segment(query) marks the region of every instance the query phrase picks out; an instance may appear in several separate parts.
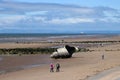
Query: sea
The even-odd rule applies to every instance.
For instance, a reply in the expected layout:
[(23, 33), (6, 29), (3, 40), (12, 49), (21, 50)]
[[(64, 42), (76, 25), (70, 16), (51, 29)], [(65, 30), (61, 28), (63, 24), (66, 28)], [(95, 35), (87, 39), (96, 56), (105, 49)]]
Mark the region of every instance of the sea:
[(23, 34), (19, 33), (14, 34), (16, 33), (13, 34), (9, 33), (3, 33), (5, 34), (0, 34), (0, 43), (9, 42), (38, 42), (43, 41), (41, 42), (45, 41), (49, 42), (51, 39), (58, 38), (64, 38), (73, 37), (77, 37), (80, 35), (78, 34), (52, 34), (50, 33), (51, 34), (46, 33), (48, 34), (44, 33), (45, 34), (41, 33), (43, 34), (39, 33), (21, 33)]
[(105, 31), (107, 32), (103, 31), (105, 32), (87, 32), (73, 33), (0, 33), (0, 43), (7, 42), (31, 42), (36, 41), (34, 42), (45, 41), (50, 41), (51, 39), (58, 38), (74, 38), (79, 37), (83, 38), (86, 37), (84, 38), (89, 37), (95, 37), (95, 36), (99, 37), (103, 36), (101, 37), (108, 36), (106, 37), (111, 36), (120, 35), (120, 31), (116, 31), (112, 32), (114, 31), (109, 32)]

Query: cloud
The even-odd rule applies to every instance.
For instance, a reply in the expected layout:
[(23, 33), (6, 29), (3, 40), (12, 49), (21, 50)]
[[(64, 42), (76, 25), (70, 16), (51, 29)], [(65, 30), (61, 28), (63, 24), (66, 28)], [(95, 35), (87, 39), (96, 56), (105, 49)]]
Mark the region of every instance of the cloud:
[(120, 17), (119, 19), (110, 17), (108, 18), (102, 18), (98, 20), (104, 22), (109, 23), (120, 23)]
[(6, 11), (10, 11), (7, 13), (11, 12), (9, 13), (15, 13), (15, 12), (19, 14), (22, 13), (20, 14), (25, 14), (26, 12), (39, 11), (59, 11), (57, 10), (62, 11), (69, 11), (77, 13), (85, 14), (89, 14), (89, 13), (93, 12), (93, 9), (85, 7), (74, 6), (68, 5), (53, 4), (49, 4), (45, 3), (47, 4), (43, 3), (24, 3), (10, 2), (1, 2), (0, 5), (0, 7), (4, 9), (2, 12), (3, 14), (5, 12), (6, 14)]
[[(8, 0), (6, 1), (0, 2), (0, 27), (7, 27), (19, 29), (23, 29), (23, 27), (27, 29), (28, 28), (33, 28), (33, 26), (39, 26), (35, 28), (37, 28), (41, 30), (43, 29), (44, 30), (51, 26), (53, 26), (49, 28), (54, 28), (56, 27), (52, 25), (66, 26), (70, 26), (69, 27), (72, 25), (80, 27), (82, 27), (78, 25), (87, 26), (90, 24), (92, 25), (90, 26), (96, 26), (100, 25), (102, 26), (101, 22), (107, 24), (112, 23), (117, 24), (115, 23), (120, 24), (120, 12), (119, 10), (107, 7), (84, 7), (72, 5), (66, 5), (47, 3), (24, 3), (12, 2), (8, 2)], [(72, 28), (68, 28), (66, 29), (70, 29)], [(14, 27), (11, 27), (12, 26)]]
[(62, 19), (56, 18), (58, 19), (53, 19), (49, 21), (48, 22), (48, 23), (57, 24), (71, 24), (84, 23), (91, 23), (95, 22), (94, 19), (84, 18), (68, 18)]
[(43, 15), (47, 14), (48, 11), (33, 11), (31, 12), (27, 12), (26, 15), (33, 15), (31, 16), (36, 15)]
[(25, 16), (21, 15), (22, 16), (18, 15), (15, 15), (11, 16), (5, 16), (0, 18), (0, 24), (3, 25), (7, 25), (14, 24), (20, 21), (21, 20), (25, 19)]
[(44, 11), (42, 12), (47, 11), (56, 11), (69, 12), (73, 12), (71, 13), (82, 15), (80, 14), (84, 15), (82, 14), (87, 15), (96, 15), (94, 16), (98, 15), (101, 16), (103, 15), (103, 11), (107, 11), (110, 10), (108, 11), (112, 10), (110, 11), (114, 10), (114, 9), (106, 7), (83, 7), (72, 5), (63, 5), (59, 4), (45, 3), (25, 3), (11, 2), (1, 2), (0, 5), (1, 8), (5, 10), (1, 10), (1, 12), (7, 14), (11, 13), (22, 14), (30, 13), (35, 12), (33, 13), (37, 12), (39, 12), (37, 13)]

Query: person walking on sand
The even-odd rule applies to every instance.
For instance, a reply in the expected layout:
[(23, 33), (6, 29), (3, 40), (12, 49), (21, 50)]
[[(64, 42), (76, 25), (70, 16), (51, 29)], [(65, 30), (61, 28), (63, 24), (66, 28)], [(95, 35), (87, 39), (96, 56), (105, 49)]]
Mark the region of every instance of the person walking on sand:
[(60, 70), (60, 64), (58, 62), (56, 65), (56, 72), (59, 72)]
[(102, 60), (104, 60), (104, 53), (102, 56)]
[(50, 65), (50, 72), (54, 72), (54, 66), (52, 62)]

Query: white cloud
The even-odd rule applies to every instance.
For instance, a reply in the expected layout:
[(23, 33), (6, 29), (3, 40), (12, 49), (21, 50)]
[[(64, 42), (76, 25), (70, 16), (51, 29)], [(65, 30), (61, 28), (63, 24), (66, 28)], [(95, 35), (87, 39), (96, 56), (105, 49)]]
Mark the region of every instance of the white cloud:
[[(5, 16), (0, 16), (0, 26), (4, 25), (7, 26), (21, 24), (27, 24), (27, 25), (35, 23), (33, 24), (38, 23), (40, 24), (41, 23), (45, 23), (46, 21), (46, 17), (39, 16), (35, 16), (21, 15), (3, 15)], [(17, 26), (16, 25), (16, 27), (17, 27)]]
[(44, 15), (49, 11), (33, 11), (31, 12), (26, 12), (26, 15), (32, 16), (35, 15)]
[(92, 13), (93, 14), (95, 12), (93, 8), (86, 8), (88, 7), (82, 8), (83, 7), (79, 8), (72, 8), (69, 10), (73, 10), (71, 11), (76, 12), (82, 14), (91, 14)]
[(49, 21), (48, 22), (48, 23), (57, 24), (72, 24), (85, 23), (91, 23), (95, 22), (94, 19), (86, 18), (66, 18), (62, 19), (56, 18), (57, 19), (53, 19)]
[[(93, 23), (102, 21), (103, 22), (120, 22), (120, 19), (114, 17), (116, 16), (120, 17), (118, 10), (113, 9), (104, 7), (98, 7), (94, 8), (90, 7), (82, 7), (71, 5), (52, 4), (32, 3), (18, 3), (12, 2), (2, 3), (1, 1), (0, 6), (0, 25), (8, 25), (21, 24), (22, 22), (23, 26), (25, 24), (29, 25), (38, 23), (40, 25), (41, 23), (45, 24), (49, 23), (50, 24), (72, 24), (89, 23)], [(5, 16), (2, 14), (6, 14)]]
[(120, 16), (120, 11), (119, 10), (115, 11), (111, 11), (113, 10), (109, 11), (103, 11), (104, 15), (108, 17)]
[(44, 17), (38, 16), (40, 17), (33, 17), (35, 21), (43, 21), (43, 23), (46, 19), (46, 17)]
[(10, 16), (5, 16), (0, 18), (0, 24), (3, 25), (7, 25), (14, 24), (18, 22), (23, 19), (25, 19), (25, 16), (21, 15), (14, 15)]
[(105, 18), (97, 19), (100, 21), (110, 23), (120, 23), (120, 19), (111, 17), (107, 17)]

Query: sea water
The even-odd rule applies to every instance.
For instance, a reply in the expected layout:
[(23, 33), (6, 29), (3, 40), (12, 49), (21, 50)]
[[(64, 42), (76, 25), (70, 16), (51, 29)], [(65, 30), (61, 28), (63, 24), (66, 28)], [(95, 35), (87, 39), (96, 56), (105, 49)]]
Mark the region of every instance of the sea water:
[(83, 37), (83, 38), (86, 37), (90, 37), (99, 36), (97, 37), (103, 36), (101, 37), (106, 36), (118, 35), (119, 33), (120, 32), (115, 32), (111, 33), (113, 32), (109, 33), (111, 32), (106, 33), (108, 32), (101, 33), (103, 32), (99, 33), (95, 32), (94, 33), (88, 32), (90, 33), (69, 33), (71, 34), (63, 33), (60, 34), (56, 33), (57, 34), (53, 33), (55, 34), (49, 33), (44, 33), (46, 34), (40, 33), (28, 33), (30, 34), (26, 33), (15, 33), (17, 34), (13, 33), (15, 34), (9, 33), (3, 33), (5, 34), (1, 33), (0, 36), (0, 42), (25, 42), (23, 41), (28, 42), (37, 41), (35, 42), (48, 40), (55, 38), (67, 38), (71, 37), (69, 38)]

